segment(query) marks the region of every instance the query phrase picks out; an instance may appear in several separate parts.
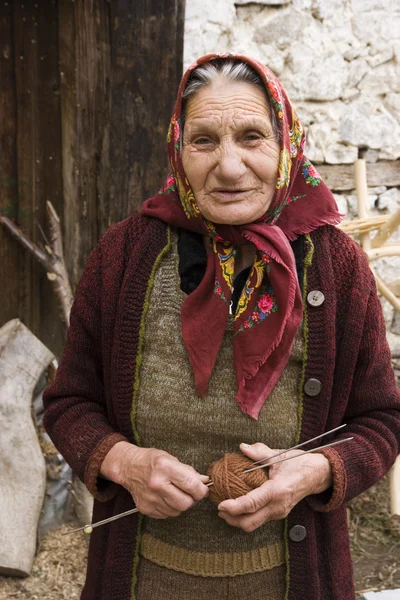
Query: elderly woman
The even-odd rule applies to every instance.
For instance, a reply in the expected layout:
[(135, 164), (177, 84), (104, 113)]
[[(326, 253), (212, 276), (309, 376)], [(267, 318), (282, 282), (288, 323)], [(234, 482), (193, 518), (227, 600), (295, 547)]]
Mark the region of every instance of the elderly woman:
[[(393, 375), (379, 300), (368, 262), (359, 247), (333, 225), (340, 219), (334, 198), (304, 154), (305, 136), (300, 122), (276, 76), (259, 63), (240, 55), (206, 55), (191, 66), (182, 79), (167, 139), (172, 172), (163, 189), (144, 204), (141, 212), (110, 228), (90, 256), (76, 294), (66, 348), (54, 383), (47, 390), (45, 424), (54, 442), (95, 498), (93, 521), (101, 520), (136, 506), (140, 513), (95, 529), (91, 537), (86, 584), (81, 597), (86, 600), (236, 599), (269, 600), (352, 600), (354, 592), (345, 503), (381, 478), (397, 456), (400, 427), (400, 398)], [(269, 468), (269, 480), (243, 496), (213, 505), (208, 498), (208, 465), (228, 452), (241, 452), (254, 462), (343, 424), (348, 426), (333, 440), (353, 436), (353, 441), (312, 454), (304, 454)]]

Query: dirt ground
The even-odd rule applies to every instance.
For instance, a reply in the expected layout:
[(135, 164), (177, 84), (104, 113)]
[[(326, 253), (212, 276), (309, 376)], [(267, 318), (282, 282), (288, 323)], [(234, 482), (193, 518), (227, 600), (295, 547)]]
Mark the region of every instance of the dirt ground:
[[(350, 535), (354, 565), (357, 594), (357, 599), (361, 599), (363, 592), (400, 588), (400, 528), (395, 530), (396, 524), (391, 523), (389, 509), (389, 484), (388, 476), (350, 504)], [(77, 524), (71, 524), (49, 533), (43, 539), (30, 577), (22, 579), (0, 577), (0, 600), (65, 600), (78, 600), (84, 581), (88, 541), (87, 536), (81, 533), (64, 536), (60, 535)]]

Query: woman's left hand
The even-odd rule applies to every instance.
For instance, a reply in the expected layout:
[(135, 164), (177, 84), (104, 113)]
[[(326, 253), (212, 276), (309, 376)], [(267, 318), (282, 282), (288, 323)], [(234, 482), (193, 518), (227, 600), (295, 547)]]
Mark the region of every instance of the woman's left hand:
[[(218, 504), (219, 516), (232, 526), (240, 528), (247, 532), (252, 532), (269, 521), (284, 519), (296, 504), (309, 495), (321, 493), (332, 485), (332, 473), (330, 463), (322, 454), (316, 453), (307, 454), (299, 450), (293, 450), (278, 458), (282, 458), (292, 455), (299, 455), (298, 457), (278, 464), (269, 468), (269, 480), (247, 494), (236, 499), (226, 500)], [(241, 443), (241, 452), (254, 461), (276, 454), (280, 450), (273, 450), (260, 442), (249, 446)]]

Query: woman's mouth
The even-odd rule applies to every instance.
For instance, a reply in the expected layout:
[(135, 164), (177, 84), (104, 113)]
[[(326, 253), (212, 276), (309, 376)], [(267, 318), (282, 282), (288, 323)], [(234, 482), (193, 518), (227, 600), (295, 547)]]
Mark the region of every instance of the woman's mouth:
[(249, 189), (229, 189), (217, 188), (212, 191), (212, 194), (224, 200), (236, 200), (250, 191)]

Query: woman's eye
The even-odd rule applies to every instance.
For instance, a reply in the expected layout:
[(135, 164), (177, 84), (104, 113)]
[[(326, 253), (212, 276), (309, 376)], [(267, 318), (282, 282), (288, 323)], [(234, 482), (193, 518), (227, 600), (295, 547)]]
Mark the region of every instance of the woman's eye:
[(200, 137), (195, 138), (194, 143), (197, 145), (205, 145), (210, 144), (212, 143), (212, 139), (208, 137), (204, 136), (200, 136)]
[(262, 137), (263, 137), (261, 133), (254, 131), (249, 131), (251, 132), (246, 132), (244, 139), (247, 141), (256, 141), (262, 139)]

